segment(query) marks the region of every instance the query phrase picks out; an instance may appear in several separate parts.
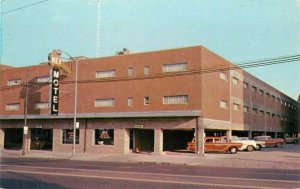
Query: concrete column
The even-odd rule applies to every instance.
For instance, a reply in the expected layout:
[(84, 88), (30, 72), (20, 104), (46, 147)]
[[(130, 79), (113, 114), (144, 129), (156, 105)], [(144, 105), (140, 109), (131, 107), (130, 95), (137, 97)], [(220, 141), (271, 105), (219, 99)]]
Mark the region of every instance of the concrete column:
[(248, 134), (248, 138), (251, 139), (252, 139), (252, 131), (249, 131)]
[(117, 153), (126, 154), (129, 152), (130, 134), (130, 130), (125, 128), (121, 128), (119, 129), (115, 129), (115, 134), (114, 138), (115, 146), (117, 149), (115, 149), (119, 152)]
[(0, 129), (0, 151), (4, 150), (4, 140), (5, 134), (4, 129)]
[(230, 129), (231, 130), (227, 130), (226, 133), (226, 137), (229, 139), (233, 138), (232, 137), (232, 130)]
[(201, 118), (195, 118), (196, 122), (195, 129), (196, 127), (195, 133), (196, 131), (195, 136), (196, 148), (195, 153), (200, 155), (204, 156), (204, 139), (205, 135), (204, 130), (203, 119)]
[(27, 152), (30, 151), (31, 141), (31, 129), (28, 129), (28, 134), (26, 136), (26, 150)]
[(155, 128), (154, 131), (154, 154), (162, 154), (163, 152), (163, 129), (157, 128)]
[(275, 131), (274, 138), (277, 138), (278, 137), (278, 133), (276, 132)]

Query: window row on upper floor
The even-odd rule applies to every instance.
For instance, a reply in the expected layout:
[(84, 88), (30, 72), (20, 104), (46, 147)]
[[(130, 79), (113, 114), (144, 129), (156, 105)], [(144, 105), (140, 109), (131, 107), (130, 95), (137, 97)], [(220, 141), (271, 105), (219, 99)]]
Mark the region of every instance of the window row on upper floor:
[[(177, 95), (173, 96), (164, 96), (162, 100), (162, 104), (166, 105), (179, 104), (188, 104), (189, 102), (189, 100), (188, 95)], [(116, 99), (114, 98), (103, 98), (99, 99), (95, 99), (94, 103), (94, 107), (114, 107), (116, 104)], [(7, 103), (5, 109), (7, 111), (13, 111), (20, 110), (20, 103)], [(36, 103), (35, 104), (35, 109), (48, 109), (49, 107), (49, 103), (47, 102), (38, 102)], [(143, 100), (144, 100), (144, 105), (150, 105), (151, 101), (151, 100), (149, 96), (145, 96)], [(130, 106), (134, 106), (134, 98), (132, 97), (128, 97), (127, 102), (129, 107)]]
[[(253, 93), (257, 93), (257, 91), (259, 95), (264, 96), (267, 98), (265, 99), (271, 100), (275, 102), (276, 101), (282, 105), (283, 105), (294, 110), (297, 110), (297, 106), (294, 104), (284, 100), (278, 97), (275, 97), (275, 95), (271, 94), (268, 92), (266, 92), (262, 89), (258, 89), (256, 86), (252, 85), (251, 88), (251, 92)], [(248, 83), (244, 81), (243, 83), (244, 89), (249, 89), (249, 83)]]

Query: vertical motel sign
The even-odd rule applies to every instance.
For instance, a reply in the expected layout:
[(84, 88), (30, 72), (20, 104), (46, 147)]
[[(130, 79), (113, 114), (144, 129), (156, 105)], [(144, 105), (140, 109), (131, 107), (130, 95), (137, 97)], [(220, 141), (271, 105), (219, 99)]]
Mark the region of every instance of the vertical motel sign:
[(48, 64), (52, 66), (52, 72), (51, 91), (51, 111), (51, 115), (58, 115), (59, 99), (59, 83), (60, 69), (59, 71), (60, 66), (62, 63), (62, 61), (60, 57), (61, 53), (59, 51), (53, 50), (48, 56)]

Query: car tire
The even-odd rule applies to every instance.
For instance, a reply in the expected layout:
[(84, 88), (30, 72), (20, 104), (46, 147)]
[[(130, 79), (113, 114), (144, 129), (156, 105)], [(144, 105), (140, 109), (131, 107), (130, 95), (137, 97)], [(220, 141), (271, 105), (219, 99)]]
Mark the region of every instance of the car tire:
[(260, 151), (262, 147), (261, 145), (257, 145), (258, 149), (255, 150)]
[(280, 148), (284, 145), (281, 143), (277, 143), (276, 146), (278, 148)]
[(298, 144), (298, 140), (294, 140), (293, 142), (294, 144)]
[(247, 146), (246, 150), (249, 152), (254, 151), (255, 147), (251, 145), (250, 145), (248, 146)]
[(236, 147), (231, 147), (229, 150), (230, 153), (232, 154), (236, 154), (238, 150)]

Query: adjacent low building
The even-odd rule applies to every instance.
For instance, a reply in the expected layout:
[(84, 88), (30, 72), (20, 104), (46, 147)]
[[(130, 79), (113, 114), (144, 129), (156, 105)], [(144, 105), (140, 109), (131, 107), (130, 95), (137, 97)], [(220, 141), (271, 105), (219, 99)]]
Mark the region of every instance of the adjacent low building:
[[(76, 131), (76, 151), (82, 153), (127, 153), (131, 150), (137, 152), (144, 151), (158, 153), (169, 150), (184, 149), (187, 142), (195, 136), (199, 139), (198, 144), (201, 150), (203, 136), (235, 135), (252, 137), (266, 134), (275, 137), (283, 137), (285, 133), (292, 135), (298, 133), (298, 119), (299, 103), (276, 89), (241, 69), (230, 69), (233, 65), (228, 61), (201, 46), (141, 53), (119, 52), (116, 56), (100, 58), (76, 58), (78, 65), (77, 105), (76, 116), (80, 126)], [(24, 118), (26, 113), (26, 124), (29, 128), (26, 140), (28, 149), (48, 149), (58, 152), (71, 152), (74, 134), (73, 128), (74, 124), (75, 68), (75, 58), (67, 64), (72, 70), (72, 74), (67, 74), (61, 71), (59, 85), (59, 98), (58, 115), (54, 116), (49, 113), (51, 93), (51, 67), (47, 64), (19, 68), (5, 67), (1, 72), (0, 115), (0, 148), (21, 148), (23, 137)], [(25, 109), (26, 99), (28, 103)]]

